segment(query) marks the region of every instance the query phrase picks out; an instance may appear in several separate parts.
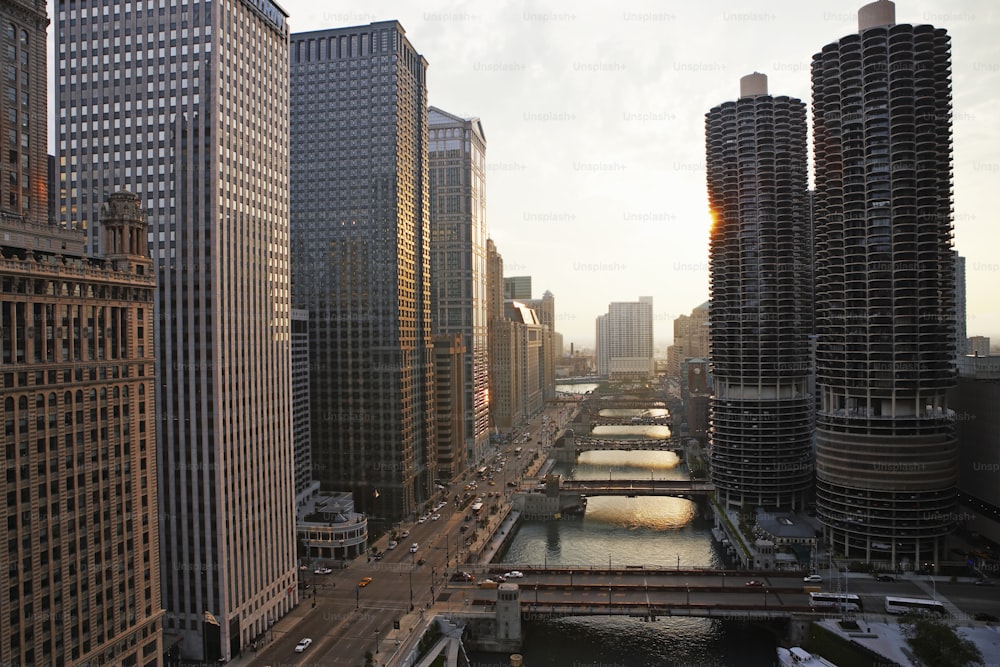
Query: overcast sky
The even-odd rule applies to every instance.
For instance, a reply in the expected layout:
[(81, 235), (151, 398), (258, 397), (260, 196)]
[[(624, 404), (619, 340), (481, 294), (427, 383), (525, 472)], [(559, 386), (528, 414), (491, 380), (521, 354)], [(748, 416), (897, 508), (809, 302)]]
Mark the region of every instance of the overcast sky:
[[(779, 0), (749, 4), (710, 0), (683, 3), (643, 0), (573, 2), (408, 0), (279, 0), (296, 32), (398, 19), (417, 50), (428, 60), (429, 104), (457, 115), (481, 117), (487, 140), (487, 217), (489, 232), (503, 257), (506, 275), (532, 275), (534, 298), (549, 290), (555, 295), (557, 329), (578, 348), (593, 346), (595, 321), (611, 301), (634, 301), (645, 295), (653, 296), (658, 355), (672, 338), (672, 320), (708, 300), (708, 219), (704, 161), (704, 114), (714, 105), (738, 97), (740, 76), (756, 71), (768, 74), (769, 92), (810, 101), (809, 60), (825, 45), (857, 30), (856, 11), (864, 2)], [(947, 29), (953, 41), (955, 248), (967, 258), (968, 334), (1000, 336), (1000, 248), (997, 216), (990, 213), (1000, 182), (1000, 14), (996, 0), (898, 0), (896, 23), (928, 23)]]

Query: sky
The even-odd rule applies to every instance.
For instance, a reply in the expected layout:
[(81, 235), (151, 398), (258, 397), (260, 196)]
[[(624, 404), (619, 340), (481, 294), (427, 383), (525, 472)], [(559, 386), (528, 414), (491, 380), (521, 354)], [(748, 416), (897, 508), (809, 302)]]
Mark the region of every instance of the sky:
[[(401, 22), (411, 43), (428, 61), (428, 103), (456, 115), (481, 118), (487, 141), (487, 227), (503, 258), (505, 276), (531, 275), (535, 299), (550, 290), (555, 297), (557, 330), (578, 349), (594, 346), (595, 320), (612, 301), (636, 301), (641, 296), (653, 296), (655, 353), (663, 355), (672, 338), (672, 321), (708, 300), (708, 209), (705, 180), (704, 115), (714, 105), (738, 98), (740, 77), (755, 71), (767, 74), (770, 94), (794, 96), (810, 104), (809, 61), (823, 46), (857, 30), (857, 10), (864, 2), (775, 0), (753, 4), (712, 0), (682, 3), (657, 0), (622, 0), (617, 2), (397, 0), (277, 0), (288, 13), (292, 33), (396, 19)], [(991, 210), (1000, 170), (1000, 4), (992, 0), (898, 0), (896, 23), (930, 24), (947, 29), (952, 38), (955, 248), (967, 258), (968, 335), (1000, 336), (1000, 295), (993, 291), (1000, 280), (1000, 231)]]

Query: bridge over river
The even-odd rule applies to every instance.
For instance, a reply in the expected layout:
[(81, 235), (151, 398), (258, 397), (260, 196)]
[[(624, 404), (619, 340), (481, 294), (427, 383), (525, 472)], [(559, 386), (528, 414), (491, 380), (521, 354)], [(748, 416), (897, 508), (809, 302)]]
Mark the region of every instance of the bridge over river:
[[(508, 580), (518, 585), (522, 613), (552, 616), (585, 615), (622, 615), (646, 617), (677, 616), (692, 616), (755, 620), (788, 618), (805, 615), (814, 620), (827, 616), (810, 608), (808, 595), (804, 590), (801, 573), (787, 573), (714, 570), (681, 570), (633, 568), (619, 569), (591, 568), (533, 568), (522, 566), (523, 578)], [(459, 595), (473, 605), (493, 606), (496, 601), (496, 590), (480, 588), (474, 583), (449, 584), (447, 591), (452, 596)], [(503, 567), (492, 565), (488, 570), (500, 574)], [(477, 575), (481, 579), (488, 577), (488, 571)]]
[(715, 492), (715, 486), (710, 482), (687, 480), (631, 480), (613, 479), (608, 481), (598, 480), (562, 480), (560, 484), (560, 491), (567, 493), (577, 493), (589, 496), (606, 496), (610, 495), (631, 497), (638, 496), (674, 496), (679, 497), (708, 496)]

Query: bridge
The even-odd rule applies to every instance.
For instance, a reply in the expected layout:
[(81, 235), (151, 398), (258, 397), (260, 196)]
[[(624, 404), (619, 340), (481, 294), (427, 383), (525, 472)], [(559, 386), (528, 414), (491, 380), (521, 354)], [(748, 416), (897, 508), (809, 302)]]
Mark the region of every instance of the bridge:
[(672, 451), (676, 452), (685, 450), (683, 444), (676, 439), (606, 439), (581, 436), (575, 436), (574, 441), (574, 448), (577, 453), (595, 450), (638, 451)]
[(560, 491), (564, 493), (577, 493), (587, 496), (606, 496), (610, 495), (631, 497), (640, 496), (672, 496), (679, 497), (708, 496), (715, 492), (715, 486), (710, 482), (686, 480), (617, 480), (613, 479), (608, 481), (594, 480), (561, 480)]
[(617, 409), (667, 409), (667, 405), (663, 400), (646, 398), (592, 398), (587, 400), (586, 405), (590, 410)]
[(591, 418), (589, 423), (591, 427), (598, 426), (611, 426), (626, 425), (635, 426), (654, 425), (671, 426), (672, 420), (668, 414), (663, 416), (646, 416), (624, 417), (618, 417), (596, 416)]
[[(521, 612), (549, 616), (592, 615), (621, 615), (648, 618), (675, 616), (689, 616), (755, 620), (776, 619), (806, 616), (814, 620), (828, 616), (811, 608), (801, 580), (801, 573), (752, 572), (703, 569), (696, 570), (648, 569), (638, 566), (624, 569), (586, 568), (557, 568), (520, 566), (525, 577), (507, 582), (518, 584)], [(497, 591), (477, 588), (476, 583), (448, 585), (449, 594), (471, 599), (470, 604), (489, 607), (495, 604)], [(490, 572), (501, 573), (504, 569), (495, 564), (476, 575), (484, 580)], [(761, 583), (753, 586), (745, 585), (748, 580)]]

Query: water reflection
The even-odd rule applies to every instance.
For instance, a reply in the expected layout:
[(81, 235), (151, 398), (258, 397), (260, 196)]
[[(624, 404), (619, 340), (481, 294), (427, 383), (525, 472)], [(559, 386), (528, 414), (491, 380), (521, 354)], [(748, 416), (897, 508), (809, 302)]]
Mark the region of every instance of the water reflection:
[(593, 437), (612, 437), (616, 439), (665, 439), (670, 438), (671, 434), (670, 427), (663, 425), (602, 425), (593, 427), (590, 435)]

